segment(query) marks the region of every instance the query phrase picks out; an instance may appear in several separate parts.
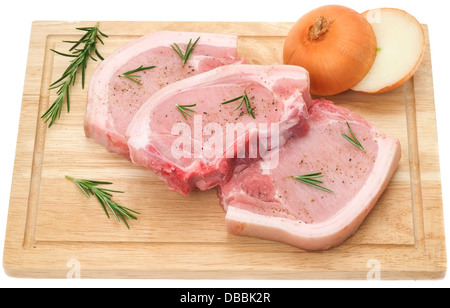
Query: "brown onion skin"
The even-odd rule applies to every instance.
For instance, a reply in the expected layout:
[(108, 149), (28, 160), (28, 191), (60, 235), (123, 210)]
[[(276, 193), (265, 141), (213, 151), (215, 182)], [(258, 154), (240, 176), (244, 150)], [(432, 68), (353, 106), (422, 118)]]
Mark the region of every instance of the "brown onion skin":
[[(311, 94), (321, 96), (328, 96), (337, 94), (347, 90), (354, 86), (365, 77), (375, 61), (377, 46), (376, 38), (371, 25), (361, 14), (347, 7), (338, 5), (326, 5), (313, 10), (302, 16), (293, 26), (286, 37), (283, 53), (284, 63), (301, 66), (309, 71), (311, 83)], [(318, 38), (314, 39), (310, 37), (310, 30), (320, 16), (332, 20), (329, 29)]]

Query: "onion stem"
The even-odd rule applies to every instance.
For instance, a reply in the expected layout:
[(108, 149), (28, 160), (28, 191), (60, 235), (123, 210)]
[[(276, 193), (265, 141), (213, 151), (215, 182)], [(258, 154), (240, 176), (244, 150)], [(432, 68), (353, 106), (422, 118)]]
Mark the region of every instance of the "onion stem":
[(332, 21), (331, 19), (327, 19), (323, 16), (319, 16), (311, 27), (310, 32), (310, 37), (312, 40), (316, 40), (320, 38), (321, 36), (327, 32), (329, 28)]

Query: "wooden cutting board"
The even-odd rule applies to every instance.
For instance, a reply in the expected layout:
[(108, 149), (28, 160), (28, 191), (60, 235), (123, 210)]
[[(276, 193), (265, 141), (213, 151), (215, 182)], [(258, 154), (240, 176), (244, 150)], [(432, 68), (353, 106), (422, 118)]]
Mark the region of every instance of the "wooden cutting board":
[[(166, 185), (150, 172), (106, 151), (103, 147), (84, 137), (83, 122), (87, 90), (81, 88), (80, 77), (71, 91), (71, 110), (69, 114), (64, 111), (60, 120), (49, 130), (40, 117), (56, 98), (56, 90), (48, 91), (49, 84), (59, 78), (68, 64), (68, 59), (50, 52), (51, 47), (66, 52), (68, 45), (62, 40), (79, 40), (80, 34), (76, 27), (92, 26), (96, 22), (34, 22), (32, 28), (21, 114), (4, 251), (4, 268), (7, 274), (14, 277), (62, 278), (69, 277), (94, 278), (269, 279), (438, 279), (446, 274), (446, 258), (438, 149), (429, 42), (422, 63), (416, 75), (401, 88), (382, 95), (369, 95), (348, 91), (330, 99), (359, 113), (390, 136), (401, 140), (402, 158), (398, 169), (384, 193), (357, 233), (340, 246), (325, 252), (307, 252), (284, 244), (247, 237), (240, 237), (226, 234), (224, 215), (214, 191), (195, 191), (187, 198), (169, 190)], [(195, 22), (100, 22), (100, 29), (110, 36), (99, 48), (102, 55), (106, 56), (133, 39), (152, 31), (165, 30), (228, 33), (239, 35), (239, 54), (253, 64), (281, 64), (284, 39), (293, 23)], [(112, 188), (127, 192), (115, 197), (116, 201), (141, 213), (136, 221), (132, 221), (130, 230), (113, 219), (108, 220), (103, 210), (94, 198), (87, 199), (65, 175), (81, 178), (113, 181)], [(87, 70), (87, 84), (98, 62), (90, 61)]]

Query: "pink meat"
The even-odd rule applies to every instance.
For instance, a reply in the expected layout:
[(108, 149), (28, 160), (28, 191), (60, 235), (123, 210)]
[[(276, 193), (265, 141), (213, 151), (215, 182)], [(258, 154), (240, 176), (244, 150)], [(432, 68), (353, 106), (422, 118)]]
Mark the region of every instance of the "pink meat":
[[(104, 60), (95, 71), (90, 82), (84, 126), (86, 136), (92, 138), (109, 150), (129, 158), (129, 152), (126, 141), (125, 133), (129, 123), (136, 112), (144, 102), (156, 92), (167, 85), (179, 80), (208, 71), (219, 66), (243, 62), (237, 55), (237, 37), (233, 35), (202, 33), (162, 31), (152, 33), (137, 39), (117, 50)], [(189, 40), (195, 41), (199, 36), (200, 38), (193, 51), (191, 56), (183, 68), (181, 58), (171, 47), (175, 42), (184, 52)], [(140, 78), (135, 78), (141, 85), (119, 75), (142, 66), (155, 66), (155, 68), (135, 73)]]
[[(293, 137), (278, 151), (280, 164), (268, 174), (264, 174), (261, 165), (264, 160), (237, 168), (229, 180), (221, 184), (218, 193), (223, 207), (226, 211), (227, 230), (232, 234), (252, 236), (286, 243), (307, 250), (324, 250), (340, 244), (357, 230), (384, 190), (397, 167), (400, 157), (400, 142), (390, 138), (356, 114), (325, 100), (316, 100), (309, 109), (309, 132), (301, 137)], [(324, 191), (306, 184), (291, 177), (321, 172), (324, 177), (317, 179), (323, 182), (322, 186), (332, 191), (332, 193)], [(345, 121), (348, 121), (353, 132), (364, 148), (365, 152), (346, 140), (341, 134), (351, 135)]]
[[(295, 132), (299, 133), (305, 129), (307, 106), (311, 101), (309, 93), (309, 77), (307, 71), (297, 66), (276, 65), (272, 66), (237, 64), (217, 68), (208, 72), (174, 83), (157, 92), (141, 107), (129, 125), (127, 133), (131, 159), (133, 163), (144, 166), (153, 171), (162, 179), (168, 183), (170, 188), (185, 195), (195, 188), (203, 190), (217, 186), (229, 177), (234, 166), (256, 159), (267, 152), (258, 151), (262, 142), (267, 140), (267, 150), (280, 146)], [(243, 95), (245, 92), (249, 99), (255, 118), (248, 112), (245, 103), (239, 108), (240, 100), (227, 104), (221, 103)], [(175, 105), (194, 105), (185, 119)], [(232, 131), (232, 134), (227, 134), (230, 124), (241, 125), (249, 129)], [(278, 129), (277, 135), (272, 136), (274, 124)], [(231, 143), (225, 139), (232, 135)]]

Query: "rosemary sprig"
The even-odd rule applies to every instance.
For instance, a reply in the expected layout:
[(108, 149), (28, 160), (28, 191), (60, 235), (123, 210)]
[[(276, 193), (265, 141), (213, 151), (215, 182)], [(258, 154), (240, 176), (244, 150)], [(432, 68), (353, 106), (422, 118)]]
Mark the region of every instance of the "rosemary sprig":
[(98, 185), (107, 185), (112, 184), (111, 182), (97, 181), (79, 179), (66, 175), (65, 177), (70, 180), (76, 183), (77, 185), (88, 198), (92, 195), (94, 195), (100, 203), (104, 210), (108, 218), (110, 218), (110, 216), (107, 209), (109, 209), (118, 221), (122, 220), (124, 222), (128, 229), (130, 229), (126, 219), (135, 220), (138, 218), (131, 213), (140, 214), (139, 212), (130, 209), (122, 206), (111, 200), (112, 194), (110, 193), (124, 193), (123, 191), (119, 191), (102, 188), (99, 188)]
[[(78, 30), (86, 32), (79, 41), (62, 41), (66, 43), (71, 43), (75, 44), (68, 50), (73, 53), (64, 53), (51, 49), (55, 53), (63, 56), (73, 58), (70, 62), (70, 64), (60, 78), (54, 82), (49, 86), (49, 90), (59, 88), (57, 92), (58, 97), (46, 112), (40, 118), (45, 119), (45, 123), (49, 122), (48, 127), (50, 127), (54, 124), (56, 120), (60, 118), (63, 105), (66, 100), (67, 112), (70, 112), (69, 88), (75, 84), (78, 69), (81, 68), (82, 78), (82, 87), (84, 90), (85, 78), (85, 72), (87, 65), (88, 58), (97, 61), (92, 54), (94, 52), (100, 60), (104, 59), (97, 50), (96, 44), (99, 40), (103, 45), (102, 36), (107, 38), (108, 36), (100, 31), (97, 24), (93, 27), (89, 27), (75, 28)], [(77, 48), (82, 44), (84, 44), (82, 48)]]
[(132, 81), (140, 85), (143, 85), (138, 80), (132, 79), (134, 78), (138, 78), (142, 77), (139, 75), (133, 75), (133, 74), (138, 72), (155, 68), (155, 66), (143, 67), (143, 65), (141, 65), (141, 66), (137, 68), (121, 74), (120, 73), (119, 77), (123, 77), (127, 78)]
[(179, 55), (182, 60), (182, 67), (184, 67), (187, 61), (191, 55), (194, 48), (198, 41), (199, 41), (200, 37), (199, 36), (193, 44), (192, 43), (192, 39), (190, 39), (188, 44), (184, 53), (182, 51), (180, 47), (175, 43), (172, 44), (174, 45), (171, 45), (172, 49)]
[(315, 173), (299, 176), (293, 176), (293, 178), (302, 182), (309, 185), (324, 191), (327, 192), (332, 193), (334, 192), (317, 184), (322, 184), (323, 182), (315, 179), (320, 178), (324, 176), (320, 171), (319, 173)]
[(342, 136), (348, 141), (354, 145), (359, 148), (364, 152), (366, 152), (362, 145), (361, 144), (356, 137), (352, 130), (348, 121), (346, 121), (346, 123), (350, 132), (350, 133), (353, 138), (351, 138), (342, 132)]
[(187, 119), (186, 115), (191, 116), (193, 116), (188, 112), (194, 112), (196, 111), (188, 107), (195, 107), (196, 105), (197, 104), (186, 105), (182, 105), (176, 104), (177, 109), (179, 110), (183, 117), (187, 120)]
[(240, 104), (234, 109), (237, 110), (241, 107), (243, 103), (245, 103), (247, 112), (249, 114), (255, 119), (255, 115), (254, 115), (252, 106), (251, 105), (248, 97), (246, 91), (244, 91), (244, 94), (235, 98), (231, 99), (221, 103), (222, 104), (226, 104), (239, 100), (241, 100)]

